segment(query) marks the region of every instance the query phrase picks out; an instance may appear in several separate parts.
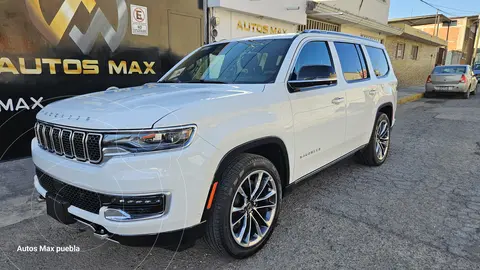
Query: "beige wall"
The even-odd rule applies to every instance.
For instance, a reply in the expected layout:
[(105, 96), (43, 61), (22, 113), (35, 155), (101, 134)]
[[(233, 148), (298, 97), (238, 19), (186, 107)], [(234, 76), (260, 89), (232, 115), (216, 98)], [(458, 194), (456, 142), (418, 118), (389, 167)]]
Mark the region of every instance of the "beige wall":
[(366, 17), (373, 20), (386, 24), (388, 23), (388, 19), (390, 3), (390, 0), (333, 0), (327, 1), (321, 0), (317, 0), (317, 2), (322, 2), (322, 3), (351, 13), (362, 17)]
[[(392, 36), (387, 38), (385, 45), (393, 65), (394, 70), (399, 82), (399, 87), (421, 86), (425, 84), (426, 79), (434, 67), (437, 53), (438, 47), (433, 46), (403, 38), (398, 36)], [(405, 50), (404, 59), (396, 58), (397, 44), (402, 43), (406, 44)], [(419, 46), (418, 58), (415, 60), (411, 59), (412, 46)]]
[(375, 32), (356, 27), (354, 25), (344, 24), (340, 26), (340, 31), (342, 32), (359, 36), (362, 36), (372, 38), (376, 40), (382, 40), (384, 44), (386, 37), (386, 36), (377, 32)]

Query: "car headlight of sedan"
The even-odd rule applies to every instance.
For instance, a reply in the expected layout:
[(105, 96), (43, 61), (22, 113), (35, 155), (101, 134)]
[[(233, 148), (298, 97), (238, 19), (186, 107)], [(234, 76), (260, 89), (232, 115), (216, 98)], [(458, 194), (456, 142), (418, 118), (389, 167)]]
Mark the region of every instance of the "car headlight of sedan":
[(117, 154), (136, 153), (157, 151), (187, 147), (193, 139), (196, 129), (196, 125), (189, 125), (187, 126), (147, 130), (123, 131), (113, 134), (105, 134), (103, 140), (104, 151), (107, 155), (111, 154), (113, 155)]

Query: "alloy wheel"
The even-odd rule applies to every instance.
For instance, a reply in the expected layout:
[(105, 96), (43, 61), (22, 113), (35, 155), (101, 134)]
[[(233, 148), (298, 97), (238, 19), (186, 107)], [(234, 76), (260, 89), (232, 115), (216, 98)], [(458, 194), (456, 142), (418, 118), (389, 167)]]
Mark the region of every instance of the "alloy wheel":
[(242, 182), (235, 193), (231, 207), (230, 214), (230, 227), (232, 235), (238, 245), (244, 247), (251, 247), (256, 245), (266, 236), (272, 225), (276, 212), (278, 196), (276, 183), (270, 174), (263, 170), (258, 170), (249, 174)]
[(380, 161), (384, 160), (388, 152), (389, 148), (390, 133), (390, 129), (389, 124), (387, 120), (383, 120), (378, 124), (377, 128), (375, 146), (375, 152), (377, 157)]

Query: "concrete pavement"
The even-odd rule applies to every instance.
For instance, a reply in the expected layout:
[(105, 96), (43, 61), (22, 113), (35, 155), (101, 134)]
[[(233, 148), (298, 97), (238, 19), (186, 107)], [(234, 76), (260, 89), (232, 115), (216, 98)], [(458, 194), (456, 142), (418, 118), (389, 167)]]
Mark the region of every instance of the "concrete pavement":
[[(127, 269), (135, 268), (146, 269), (172, 268), (215, 269), (221, 268), (260, 269), (403, 269), (407, 268), (426, 269), (480, 269), (480, 152), (480, 96), (473, 96), (470, 100), (454, 99), (421, 99), (398, 107), (396, 126), (393, 130), (390, 157), (382, 167), (367, 167), (357, 164), (350, 158), (307, 180), (285, 198), (278, 225), (268, 244), (254, 257), (241, 261), (223, 258), (211, 252), (200, 240), (194, 248), (177, 253), (158, 248), (134, 248), (101, 241), (93, 237), (90, 231), (61, 225), (41, 212), (43, 206), (27, 199), (32, 191), (32, 171), (24, 171), (24, 166), (30, 164), (29, 159), (18, 161), (17, 165), (0, 164), (1, 178), (0, 190), (3, 215), (10, 215), (17, 209), (24, 211), (0, 225), (0, 269), (61, 268), (92, 269), (104, 268)], [(19, 247), (37, 247), (42, 245), (79, 247), (81, 252), (17, 252)]]

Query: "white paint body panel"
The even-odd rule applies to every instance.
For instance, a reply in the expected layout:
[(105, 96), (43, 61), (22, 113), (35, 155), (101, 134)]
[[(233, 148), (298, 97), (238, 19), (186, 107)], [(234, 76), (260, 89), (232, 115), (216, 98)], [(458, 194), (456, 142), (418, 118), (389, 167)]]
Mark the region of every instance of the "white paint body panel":
[[(298, 36), (291, 35), (275, 36), (275, 38), (295, 38), (287, 54), (274, 83), (233, 85), (209, 84), (157, 84), (106, 93), (101, 92), (57, 102), (47, 106), (38, 114), (37, 119), (51, 123), (86, 129), (120, 129), (165, 127), (195, 124), (198, 128), (192, 143), (186, 149), (114, 157), (98, 165), (70, 160), (41, 149), (34, 138), (32, 142), (32, 155), (35, 165), (46, 173), (63, 182), (99, 193), (141, 195), (170, 192), (171, 200), (167, 214), (157, 219), (127, 222), (120, 225), (104, 219), (101, 210), (98, 216), (72, 208), (72, 212), (87, 220), (97, 222), (111, 232), (126, 235), (140, 235), (172, 231), (193, 226), (200, 223), (212, 183), (218, 166), (229, 151), (247, 142), (267, 137), (276, 137), (283, 141), (288, 155), (290, 171), (287, 182), (292, 183), (313, 171), (341, 157), (368, 142), (379, 105), (392, 104), (395, 113), (396, 105), (396, 79), (392, 69), (386, 77), (377, 78), (372, 74), (372, 78), (353, 87), (343, 79), (341, 68), (334, 46), (331, 50), (338, 78), (338, 85), (291, 93), (287, 89), (287, 82), (296, 58), (303, 43), (313, 40), (352, 42), (383, 48), (381, 44), (361, 39), (330, 34), (303, 34)], [(344, 102), (338, 105), (332, 103), (332, 98), (345, 97)], [(375, 94), (370, 96), (364, 93), (370, 89), (376, 89)], [(304, 158), (299, 158), (312, 150), (316, 151)], [(37, 181), (35, 185), (40, 194), (42, 190)], [(81, 116), (79, 119), (65, 115)], [(367, 58), (370, 71), (372, 65)]]

